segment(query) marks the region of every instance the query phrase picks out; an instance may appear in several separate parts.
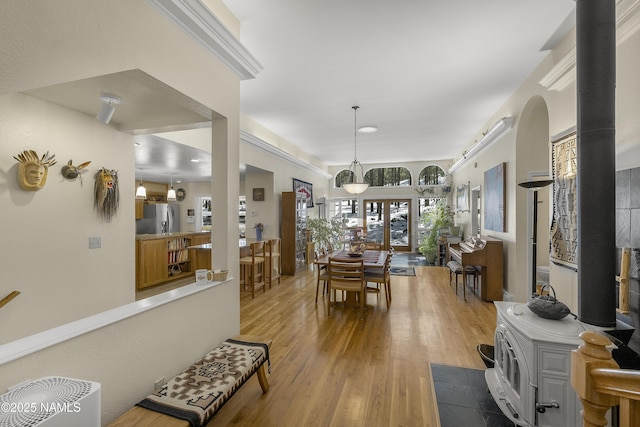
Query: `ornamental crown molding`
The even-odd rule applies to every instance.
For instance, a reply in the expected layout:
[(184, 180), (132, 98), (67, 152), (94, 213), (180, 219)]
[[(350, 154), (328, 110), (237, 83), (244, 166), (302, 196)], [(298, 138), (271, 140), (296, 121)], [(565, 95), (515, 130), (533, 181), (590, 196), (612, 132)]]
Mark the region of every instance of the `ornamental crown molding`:
[[(619, 45), (637, 32), (640, 27), (640, 0), (617, 0), (616, 5), (616, 44)], [(538, 83), (549, 90), (562, 91), (576, 80), (576, 49), (575, 45)]]
[(333, 175), (322, 169), (298, 158), (288, 153), (281, 149), (276, 147), (261, 139), (241, 129), (240, 132), (240, 140), (241, 142), (252, 146), (262, 150), (280, 159), (290, 163), (307, 171), (314, 173), (327, 179), (332, 178)]
[(223, 63), (242, 80), (254, 78), (263, 68), (244, 46), (224, 25), (201, 0), (146, 0), (156, 9), (178, 27)]

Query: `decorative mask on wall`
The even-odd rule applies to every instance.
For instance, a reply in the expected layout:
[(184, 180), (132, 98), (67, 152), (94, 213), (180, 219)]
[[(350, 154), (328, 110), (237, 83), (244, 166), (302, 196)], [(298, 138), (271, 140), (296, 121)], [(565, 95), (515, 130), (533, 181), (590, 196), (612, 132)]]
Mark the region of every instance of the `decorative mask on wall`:
[(88, 170), (84, 169), (92, 162), (88, 161), (76, 166), (72, 165), (72, 160), (69, 160), (67, 164), (61, 168), (61, 173), (64, 178), (68, 180), (73, 180), (79, 177), (82, 185), (82, 174)]
[(99, 215), (106, 221), (110, 222), (112, 218), (117, 212), (119, 201), (119, 192), (117, 171), (104, 168), (102, 168), (95, 174), (94, 197), (94, 206)]
[(14, 158), (19, 162), (18, 171), (18, 182), (21, 188), (26, 191), (38, 191), (44, 187), (47, 178), (49, 166), (56, 164), (55, 155), (49, 155), (48, 151), (41, 157), (33, 150), (26, 150)]

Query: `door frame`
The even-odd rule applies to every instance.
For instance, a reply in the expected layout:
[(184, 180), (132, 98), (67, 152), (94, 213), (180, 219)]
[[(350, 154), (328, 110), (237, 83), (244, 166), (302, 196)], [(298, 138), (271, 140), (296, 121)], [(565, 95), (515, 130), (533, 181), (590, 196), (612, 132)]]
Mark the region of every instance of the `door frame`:
[(389, 250), (391, 247), (391, 212), (390, 207), (392, 203), (399, 203), (397, 202), (407, 203), (407, 242), (406, 246), (394, 245), (394, 250), (402, 252), (410, 252), (412, 247), (412, 218), (413, 214), (412, 209), (413, 203), (413, 199), (409, 197), (402, 198), (361, 198), (361, 215), (363, 219), (363, 225), (366, 231), (367, 227), (367, 203), (383, 203), (383, 246), (384, 250)]

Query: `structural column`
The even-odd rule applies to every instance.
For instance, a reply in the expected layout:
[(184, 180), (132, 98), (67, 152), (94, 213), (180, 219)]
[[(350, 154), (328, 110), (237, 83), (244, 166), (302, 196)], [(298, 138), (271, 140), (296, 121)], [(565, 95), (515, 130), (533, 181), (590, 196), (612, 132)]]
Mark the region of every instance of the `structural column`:
[(615, 236), (615, 77), (616, 71), (615, 0), (576, 0), (577, 101), (577, 163), (578, 175), (577, 188), (578, 210), (578, 291), (579, 319), (585, 323), (611, 328), (616, 325), (615, 268), (616, 259)]

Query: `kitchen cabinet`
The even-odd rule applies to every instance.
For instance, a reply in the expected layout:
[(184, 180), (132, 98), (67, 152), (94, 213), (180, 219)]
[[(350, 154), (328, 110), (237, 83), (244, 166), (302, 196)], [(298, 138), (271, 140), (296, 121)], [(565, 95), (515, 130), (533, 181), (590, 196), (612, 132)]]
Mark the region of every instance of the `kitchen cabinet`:
[(157, 285), (180, 278), (192, 276), (195, 270), (192, 260), (192, 252), (187, 247), (211, 242), (211, 233), (177, 233), (169, 236), (159, 235), (155, 236), (148, 236), (136, 239), (136, 286), (138, 290)]
[[(147, 193), (147, 197), (145, 200), (141, 199), (135, 199), (135, 219), (144, 219), (144, 204), (148, 202), (166, 202), (166, 197), (168, 189), (168, 185), (163, 183), (149, 182), (148, 181), (143, 183), (145, 187)], [(136, 182), (136, 189), (140, 182)]]
[(306, 198), (293, 192), (282, 192), (281, 223), (281, 239), (282, 273), (286, 275), (291, 275), (307, 266), (306, 257), (307, 246), (306, 231)]
[(165, 239), (155, 239), (151, 240), (137, 240), (137, 255), (136, 264), (137, 270), (136, 285), (138, 290), (151, 286), (159, 284), (166, 281), (168, 277), (167, 270), (167, 252)]

